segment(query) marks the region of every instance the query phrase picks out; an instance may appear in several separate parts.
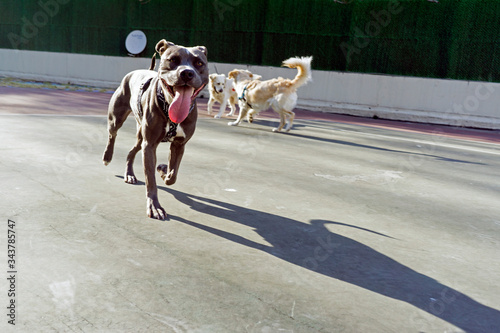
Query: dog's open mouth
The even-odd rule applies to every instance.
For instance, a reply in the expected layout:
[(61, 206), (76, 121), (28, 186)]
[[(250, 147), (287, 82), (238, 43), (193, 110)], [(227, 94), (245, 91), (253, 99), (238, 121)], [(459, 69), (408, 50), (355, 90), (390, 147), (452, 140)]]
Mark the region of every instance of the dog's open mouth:
[(196, 89), (190, 86), (185, 85), (181, 86), (169, 86), (162, 78), (162, 81), (168, 92), (173, 98), (169, 108), (169, 119), (175, 123), (180, 123), (186, 119), (189, 114), (191, 107), (192, 103), (199, 93), (205, 86), (201, 86), (200, 88)]

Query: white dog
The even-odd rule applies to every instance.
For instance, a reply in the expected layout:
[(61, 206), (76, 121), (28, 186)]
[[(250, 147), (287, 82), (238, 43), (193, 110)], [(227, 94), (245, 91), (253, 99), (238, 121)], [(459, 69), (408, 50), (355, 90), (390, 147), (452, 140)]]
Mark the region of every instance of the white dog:
[(294, 79), (277, 78), (264, 81), (260, 81), (254, 74), (247, 70), (234, 70), (229, 73), (228, 78), (234, 79), (234, 83), (239, 100), (239, 107), (240, 111), (237, 121), (227, 123), (228, 125), (237, 126), (246, 115), (249, 122), (253, 121), (253, 115), (270, 107), (280, 115), (280, 123), (278, 127), (273, 129), (273, 131), (281, 131), (286, 123), (285, 132), (291, 129), (295, 114), (292, 110), (295, 108), (297, 101), (297, 89), (311, 80), (311, 67), (312, 57), (293, 57), (283, 62), (283, 66), (291, 68), (298, 68), (298, 73)]
[(234, 88), (234, 80), (226, 78), (225, 74), (211, 74), (209, 77), (209, 89), (210, 97), (208, 103), (208, 114), (211, 115), (213, 106), (216, 101), (220, 104), (220, 109), (218, 113), (213, 117), (219, 119), (220, 119), (226, 108), (227, 103), (229, 102), (230, 112), (228, 115), (230, 116), (234, 115), (238, 101), (238, 97)]

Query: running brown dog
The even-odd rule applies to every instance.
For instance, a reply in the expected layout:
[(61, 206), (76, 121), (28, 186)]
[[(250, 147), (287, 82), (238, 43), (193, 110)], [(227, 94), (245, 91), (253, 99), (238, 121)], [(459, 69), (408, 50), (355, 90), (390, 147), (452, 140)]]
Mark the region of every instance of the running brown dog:
[(180, 163), (185, 149), (185, 145), (194, 133), (197, 119), (197, 108), (195, 98), (208, 82), (207, 50), (204, 46), (188, 47), (180, 46), (162, 39), (157, 44), (155, 49), (161, 58), (158, 72), (154, 71), (155, 63), (155, 55), (149, 70), (138, 70), (131, 72), (124, 77), (120, 85), (111, 98), (108, 109), (108, 129), (109, 135), (103, 158), (105, 166), (111, 162), (117, 132), (129, 115), (133, 113), (137, 122), (137, 142), (128, 154), (126, 162), (126, 169), (124, 177), (125, 182), (132, 184), (138, 183), (133, 170), (133, 163), (136, 155), (142, 148), (142, 154), (145, 177), (147, 204), (147, 215), (152, 218), (159, 219), (165, 219), (167, 215), (159, 203), (155, 178), (156, 150), (160, 142), (171, 141), (168, 165), (159, 164), (157, 169), (166, 185), (171, 185), (175, 183)]

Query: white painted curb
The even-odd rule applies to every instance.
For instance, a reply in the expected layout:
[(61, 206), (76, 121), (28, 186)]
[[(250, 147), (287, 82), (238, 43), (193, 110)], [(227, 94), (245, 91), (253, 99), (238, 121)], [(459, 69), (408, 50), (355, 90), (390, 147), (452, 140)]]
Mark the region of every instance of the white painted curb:
[[(313, 70), (313, 82), (299, 89), (298, 93), (299, 97), (298, 107), (316, 111), (337, 113), (368, 117), (376, 117), (388, 119), (491, 129), (500, 129), (500, 83), (495, 83), (380, 75)], [(116, 57), (93, 55), (28, 51), (0, 49), (0, 75), (26, 79), (50, 81), (61, 83), (81, 84), (109, 88), (115, 88), (126, 73), (136, 69), (148, 69), (150, 62), (149, 58)], [(278, 67), (253, 66), (217, 63), (210, 63), (210, 72), (228, 73), (231, 69), (240, 68), (247, 69), (267, 79), (280, 76), (290, 78), (295, 76), (297, 70)], [(203, 96), (208, 98), (208, 93), (204, 92)]]

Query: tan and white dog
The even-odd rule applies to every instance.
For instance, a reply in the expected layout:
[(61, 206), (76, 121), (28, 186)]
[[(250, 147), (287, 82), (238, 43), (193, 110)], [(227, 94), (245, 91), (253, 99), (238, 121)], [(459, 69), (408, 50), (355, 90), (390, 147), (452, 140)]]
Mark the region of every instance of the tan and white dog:
[(220, 104), (220, 109), (218, 113), (213, 118), (220, 119), (225, 110), (228, 102), (229, 104), (230, 112), (228, 116), (234, 115), (236, 108), (236, 104), (238, 104), (238, 97), (234, 87), (234, 80), (226, 78), (225, 74), (214, 74), (209, 75), (209, 89), (210, 97), (208, 103), (208, 114), (211, 115), (214, 103), (217, 102)]
[(237, 121), (229, 122), (228, 125), (235, 126), (239, 124), (246, 115), (248, 120), (251, 123), (254, 115), (271, 107), (275, 111), (280, 115), (280, 123), (278, 127), (273, 129), (273, 131), (281, 131), (285, 126), (285, 132), (291, 129), (295, 115), (293, 111), (297, 103), (297, 89), (312, 80), (311, 69), (312, 56), (309, 57), (293, 57), (288, 59), (283, 62), (283, 66), (291, 68), (297, 68), (298, 72), (294, 79), (285, 79), (281, 77), (264, 81), (255, 78), (256, 75), (247, 70), (234, 70), (229, 73), (228, 77), (234, 80), (235, 88), (238, 95), (240, 112)]

